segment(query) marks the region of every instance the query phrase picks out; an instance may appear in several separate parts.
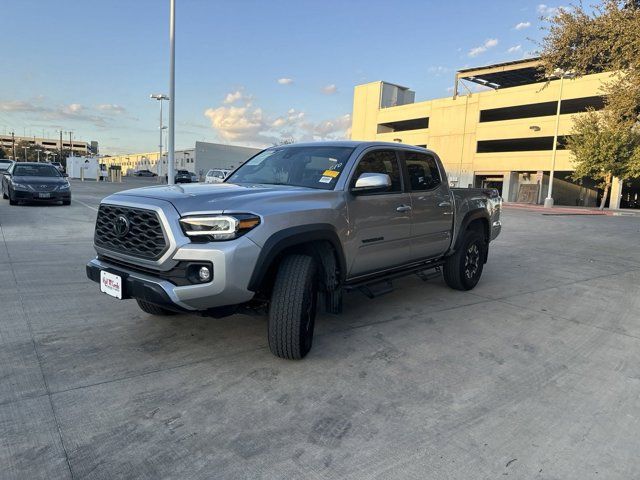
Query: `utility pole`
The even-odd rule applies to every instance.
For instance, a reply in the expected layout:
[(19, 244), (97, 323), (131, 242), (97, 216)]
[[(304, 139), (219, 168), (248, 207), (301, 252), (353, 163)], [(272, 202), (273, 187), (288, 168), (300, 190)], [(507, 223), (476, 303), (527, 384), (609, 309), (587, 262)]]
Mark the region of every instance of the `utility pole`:
[(175, 182), (175, 159), (174, 155), (175, 147), (174, 131), (175, 121), (175, 0), (170, 0), (170, 58), (169, 105), (168, 144), (168, 184), (172, 186)]
[(561, 107), (564, 78), (574, 78), (575, 74), (571, 72), (557, 70), (554, 74), (555, 77), (560, 79), (559, 92), (555, 123), (555, 128), (552, 147), (552, 158), (548, 188), (547, 197), (544, 201), (544, 208), (553, 208), (554, 202), (552, 195), (555, 169), (558, 135), (561, 111)]
[(24, 160), (25, 162), (29, 160), (28, 159), (27, 153), (28, 147), (24, 146), (26, 147), (23, 147), (24, 151)]
[(163, 131), (166, 127), (163, 124), (163, 100), (170, 100), (169, 96), (162, 94), (151, 94), (150, 98), (158, 100), (160, 103), (160, 113), (159, 136), (159, 154), (158, 161), (156, 167), (156, 172), (158, 176), (158, 181), (161, 181), (161, 175), (162, 171), (161, 164), (162, 160), (163, 142)]
[(17, 161), (16, 155), (15, 140), (15, 134), (13, 130), (11, 133), (12, 138), (12, 142), (13, 160), (16, 161)]
[(63, 131), (61, 130), (59, 131), (60, 135), (60, 151), (59, 156), (60, 154), (60, 159), (62, 159), (63, 153), (63, 138), (62, 140)]

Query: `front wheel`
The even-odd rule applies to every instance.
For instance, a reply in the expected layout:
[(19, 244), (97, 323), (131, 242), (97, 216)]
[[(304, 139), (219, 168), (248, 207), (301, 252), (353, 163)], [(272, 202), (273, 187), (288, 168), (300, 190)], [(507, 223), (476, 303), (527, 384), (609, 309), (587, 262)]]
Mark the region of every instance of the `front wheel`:
[(9, 204), (12, 205), (17, 205), (18, 202), (15, 200), (11, 192), (11, 190), (8, 191)]
[(464, 234), (460, 247), (453, 255), (447, 258), (443, 270), (444, 281), (451, 288), (464, 291), (473, 289), (477, 284), (482, 274), (487, 246), (484, 236), (479, 232), (472, 230), (467, 230)]
[(287, 359), (303, 359), (311, 349), (314, 330), (318, 294), (317, 285), (316, 266), (313, 258), (305, 255), (293, 254), (286, 257), (281, 261), (276, 277), (271, 297), (269, 309), (268, 332), (268, 341), (271, 352), (276, 356)]

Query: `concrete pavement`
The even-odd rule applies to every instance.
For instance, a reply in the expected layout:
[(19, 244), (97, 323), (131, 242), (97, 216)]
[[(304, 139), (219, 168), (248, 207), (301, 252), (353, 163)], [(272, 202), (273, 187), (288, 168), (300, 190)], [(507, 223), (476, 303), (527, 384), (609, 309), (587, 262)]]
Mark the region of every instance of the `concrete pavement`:
[(272, 357), (266, 345), (266, 318), (238, 315), (219, 320), (186, 315), (156, 318), (141, 312), (133, 301), (120, 302), (100, 293), (97, 285), (86, 280), (83, 266), (92, 255), (93, 224), (99, 199), (115, 189), (152, 183), (146, 179), (129, 179), (122, 185), (74, 182), (72, 206), (11, 206), (0, 200), (0, 478), (337, 479), (493, 479), (499, 477), (555, 479), (640, 478), (640, 323), (638, 286), (640, 282), (639, 217), (547, 216), (535, 211), (505, 210), (502, 235), (493, 243), (482, 281), (473, 292), (451, 291), (439, 280), (424, 282), (413, 276), (398, 281), (394, 293), (369, 301), (359, 293), (348, 294), (343, 316), (320, 315), (313, 351), (303, 362), (291, 362)]

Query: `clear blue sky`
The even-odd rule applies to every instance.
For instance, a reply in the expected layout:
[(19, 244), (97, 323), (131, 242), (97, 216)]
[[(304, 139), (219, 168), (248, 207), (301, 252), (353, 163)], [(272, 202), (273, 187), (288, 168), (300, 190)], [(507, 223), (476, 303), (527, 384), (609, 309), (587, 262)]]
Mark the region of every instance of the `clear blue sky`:
[[(454, 2), (432, 1), (323, 0), (269, 1), (177, 0), (176, 148), (186, 148), (201, 140), (248, 145), (266, 144), (289, 135), (298, 140), (343, 137), (349, 123), (354, 85), (383, 79), (415, 89), (417, 100), (446, 96), (456, 69), (522, 58), (537, 48), (532, 40), (542, 37), (540, 16), (551, 14), (558, 4), (519, 0), (484, 2), (460, 0)], [(55, 134), (56, 129), (74, 130), (74, 138), (99, 141), (102, 153), (120, 153), (157, 150), (158, 105), (148, 94), (168, 90), (168, 0), (0, 0), (2, 17), (3, 66), (0, 72), (0, 134), (13, 129), (19, 135)]]

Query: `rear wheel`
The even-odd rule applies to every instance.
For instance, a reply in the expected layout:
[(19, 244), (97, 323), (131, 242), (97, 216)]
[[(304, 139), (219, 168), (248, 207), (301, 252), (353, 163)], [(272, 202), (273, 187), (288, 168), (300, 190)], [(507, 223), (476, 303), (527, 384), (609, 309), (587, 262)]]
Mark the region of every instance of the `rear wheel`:
[(138, 305), (144, 312), (152, 315), (161, 316), (173, 315), (175, 312), (166, 309), (159, 306), (142, 300), (136, 299)]
[(452, 256), (448, 257), (443, 269), (444, 280), (449, 287), (458, 290), (471, 290), (476, 286), (482, 274), (487, 245), (483, 235), (479, 232), (472, 230), (467, 230), (464, 234), (460, 247)]
[(316, 266), (313, 258), (305, 255), (294, 254), (286, 257), (281, 261), (273, 288), (269, 310), (268, 333), (268, 341), (271, 352), (276, 356), (287, 359), (300, 359), (306, 356), (312, 345), (318, 297)]

